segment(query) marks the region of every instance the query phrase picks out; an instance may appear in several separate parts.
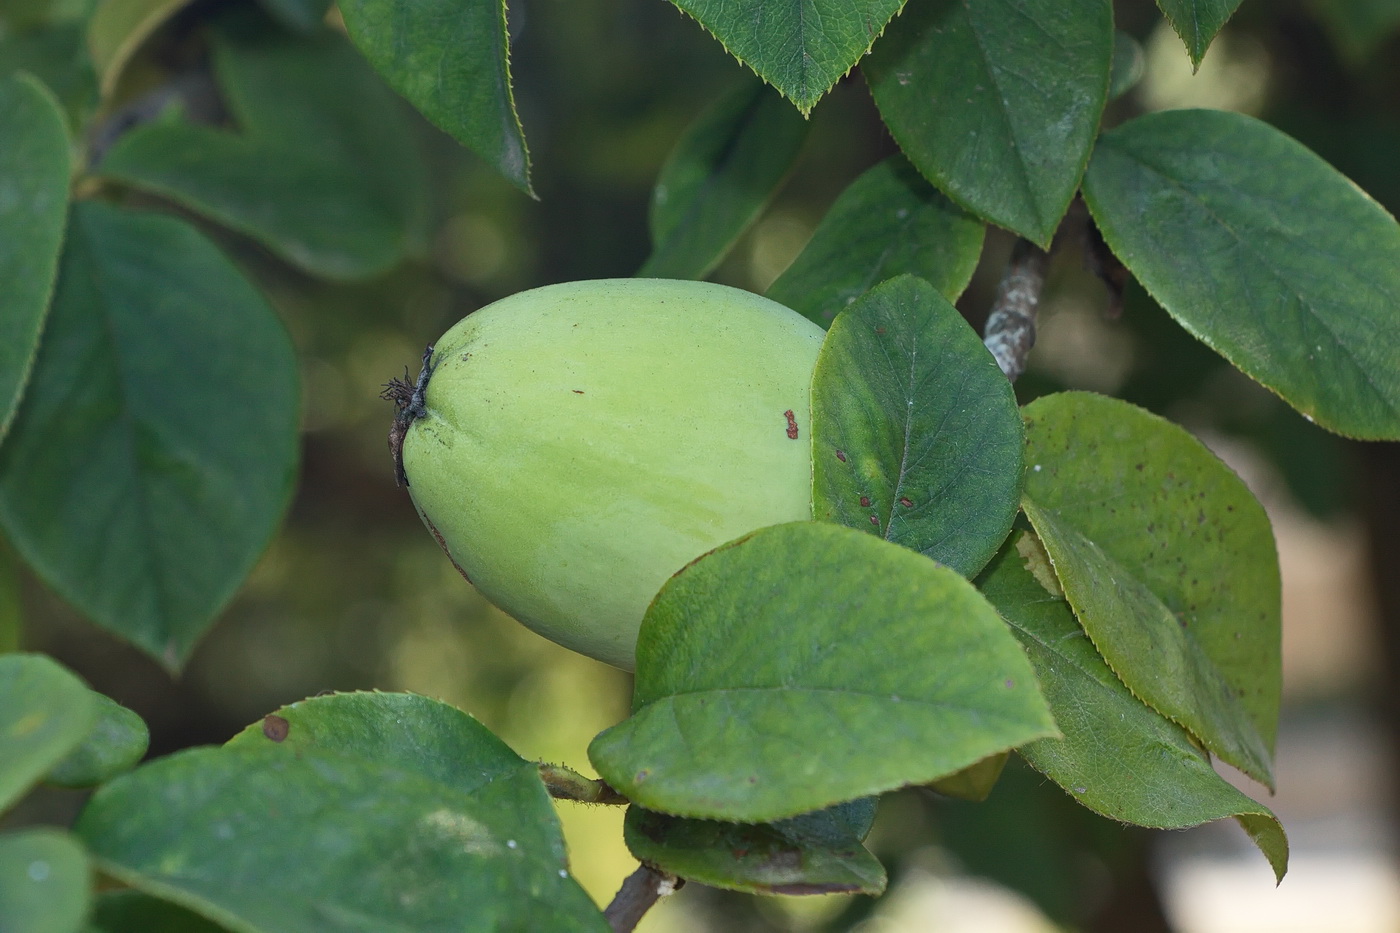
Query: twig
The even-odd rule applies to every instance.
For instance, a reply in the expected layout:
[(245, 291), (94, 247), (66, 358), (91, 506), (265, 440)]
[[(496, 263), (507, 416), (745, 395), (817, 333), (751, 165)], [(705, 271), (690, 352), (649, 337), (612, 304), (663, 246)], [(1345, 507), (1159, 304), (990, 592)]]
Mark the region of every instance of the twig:
[(1020, 238), (1013, 248), (1006, 271), (998, 287), (996, 297), (985, 327), (984, 342), (1009, 380), (1013, 381), (1024, 371), (1028, 354), (1035, 341), (1036, 314), (1045, 280), (1049, 254), (1026, 240)]
[(644, 864), (625, 879), (620, 889), (603, 913), (614, 933), (631, 933), (647, 911), (662, 898), (675, 892), (684, 884), (684, 880)]
[(555, 798), (587, 803), (604, 804), (628, 804), (630, 800), (609, 785), (605, 781), (590, 779), (564, 766), (540, 762), (538, 766), (540, 776), (551, 796)]

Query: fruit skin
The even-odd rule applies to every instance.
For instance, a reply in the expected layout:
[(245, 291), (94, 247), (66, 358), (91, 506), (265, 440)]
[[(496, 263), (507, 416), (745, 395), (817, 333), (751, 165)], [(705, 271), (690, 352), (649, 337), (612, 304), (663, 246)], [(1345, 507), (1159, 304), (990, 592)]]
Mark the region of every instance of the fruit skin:
[(638, 628), (651, 599), (670, 575), (712, 548), (766, 525), (811, 518), (810, 382), (824, 331), (782, 305), (744, 291), (709, 283), (647, 279), (615, 279), (558, 284), (519, 293), (471, 314), (439, 339), (428, 363), (426, 388), (403, 437), (402, 464), (414, 505), (456, 565), (485, 597), (534, 631), (566, 647), (630, 671)]

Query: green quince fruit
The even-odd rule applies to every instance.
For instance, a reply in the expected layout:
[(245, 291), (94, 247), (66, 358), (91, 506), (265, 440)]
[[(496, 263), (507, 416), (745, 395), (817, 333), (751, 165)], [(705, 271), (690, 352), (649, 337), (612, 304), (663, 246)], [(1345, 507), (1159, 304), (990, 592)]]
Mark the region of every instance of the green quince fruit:
[(812, 518), (810, 384), (824, 331), (789, 308), (739, 289), (692, 281), (626, 279), (574, 282), (525, 291), (472, 313), (448, 331), (428, 354), (416, 385), (395, 380), (386, 394), (400, 405), (390, 446), (402, 448), (398, 471), (426, 525), (458, 568), (487, 599), (536, 632), (560, 644), (621, 668), (632, 669), (638, 628), (652, 598), (668, 577), (704, 553), (763, 526)]

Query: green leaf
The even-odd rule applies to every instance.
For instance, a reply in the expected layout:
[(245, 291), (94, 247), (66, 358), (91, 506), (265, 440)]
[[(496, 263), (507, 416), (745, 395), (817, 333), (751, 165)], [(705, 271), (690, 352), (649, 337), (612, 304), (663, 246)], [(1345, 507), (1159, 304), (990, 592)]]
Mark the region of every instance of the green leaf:
[(77, 132), (83, 132), (97, 103), (97, 81), (87, 49), (83, 25), (73, 22), (58, 22), (50, 25), (6, 33), (0, 30), (0, 76), (8, 76), (21, 72), (28, 72), (41, 80), (59, 100), (70, 128)]
[(1019, 505), (1025, 432), (1012, 388), (981, 341), (957, 310), (926, 282), (908, 275), (880, 284), (836, 319), (822, 348), (813, 376), (813, 438), (814, 516), (877, 535), (931, 557), (966, 576), (974, 575), (996, 551), (1010, 530)]
[(179, 906), (136, 891), (126, 890), (103, 893), (97, 898), (87, 933), (225, 933), (225, 929)]
[(642, 807), (675, 815), (746, 822), (777, 820), (910, 784), (928, 784), (991, 754), (1055, 732), (1022, 651), (982, 596), (952, 570), (870, 535), (829, 523), (803, 522), (769, 527), (709, 553), (672, 577), (654, 600), (640, 628), (633, 716), (593, 739), (588, 756), (603, 779)]
[(149, 743), (149, 731), (140, 716), (100, 693), (93, 691), (96, 713), (95, 723), (83, 742), (49, 772), (46, 779), (49, 783), (74, 788), (94, 786), (133, 768), (145, 754)]
[(951, 302), (964, 291), (978, 263), (985, 226), (951, 203), (921, 177), (903, 157), (894, 156), (869, 169), (846, 188), (821, 221), (805, 249), (768, 290), (767, 296), (801, 313), (826, 328), (840, 311), (878, 283), (907, 272), (932, 283)]
[(1400, 305), (1400, 226), (1383, 208), (1305, 147), (1268, 125), (1242, 114), (1197, 110), (1156, 112), (1131, 121), (1103, 135), (1086, 176), (1083, 195), (1109, 246), (1152, 295), (1187, 330), (1319, 425), (1338, 433), (1364, 439), (1400, 439), (1400, 341), (1395, 311)]
[(1115, 31), (1114, 36), (1112, 64), (1108, 100), (1114, 100), (1136, 87), (1144, 75), (1146, 68), (1146, 57), (1142, 46), (1132, 37), (1122, 31)]
[(663, 166), (654, 189), (649, 218), (654, 250), (637, 275), (660, 278), (702, 278), (718, 264), (746, 228), (759, 216), (793, 166), (807, 134), (807, 123), (773, 92), (757, 82), (749, 82), (717, 100), (688, 129)]
[(674, 817), (631, 806), (623, 824), (628, 849), (641, 861), (688, 880), (715, 887), (752, 893), (797, 895), (837, 893), (882, 894), (887, 878), (881, 863), (861, 844), (874, 812), (873, 799), (865, 799), (770, 824), (742, 824)]
[(66, 833), (50, 829), (34, 829), (0, 836), (0, 930), (16, 933), (79, 933), (91, 902), (88, 860), (81, 846)]
[(1040, 548), (1033, 535), (1021, 532), (994, 560), (978, 583), (1024, 644), (1063, 737), (1037, 740), (1019, 748), (1019, 753), (1086, 807), (1115, 820), (1156, 828), (1180, 828), (1234, 816), (1270, 861), (1280, 881), (1287, 867), (1288, 843), (1275, 815), (1221, 778), (1187, 732), (1140, 702), (1108, 667), (1078, 625), (1067, 602), (1046, 590), (1027, 567), (1024, 553)]
[(1194, 66), (1198, 67), (1211, 42), (1238, 7), (1242, 0), (1158, 0), (1158, 5), (1184, 43)]
[(505, 0), (343, 0), (337, 5), (352, 40), (383, 78), (434, 124), (476, 152), (520, 189), (531, 194), (528, 153), (512, 95)]
[(18, 651), (22, 642), (23, 618), (17, 557), (9, 546), (0, 537), (0, 654)]
[(904, 6), (904, 0), (713, 0), (671, 0), (678, 7), (690, 15), (720, 40), (728, 51), (794, 103), (804, 116), (869, 50), (894, 15)]
[(1092, 642), (1133, 694), (1195, 735), (1212, 753), (1269, 786), (1280, 699), (1280, 578), (1270, 525), (1262, 508), (1237, 476), (1185, 430), (1127, 403), (1097, 395), (1077, 392), (1046, 396), (1026, 406), (1027, 466), (1023, 508), (1044, 544), (1067, 598)]
[(92, 61), (99, 79), (101, 96), (106, 99), (112, 96), (127, 65), (141, 45), (178, 10), (185, 6), (188, 0), (104, 0), (97, 5), (88, 26), (87, 41)]
[(1344, 58), (1354, 65), (1360, 65), (1372, 56), (1400, 27), (1400, 0), (1309, 0), (1308, 5), (1326, 30), (1334, 45)]
[(0, 812), (7, 808), (83, 741), (92, 726), (95, 714), (93, 694), (73, 673), (45, 656), (29, 654), (0, 655)]
[(1111, 9), (1107, 0), (1093, 0), (1067, 5), (1057, 0), (935, 0), (914, 6), (896, 22), (864, 67), (879, 112), (906, 156), (933, 183), (973, 213), (1047, 247), (1080, 182), (1107, 98), (1114, 42)]
[(929, 787), (936, 792), (954, 798), (976, 802), (984, 801), (990, 796), (1004, 769), (1010, 752), (1001, 752), (984, 759), (948, 777), (932, 783)]
[(0, 282), (4, 283), (0, 291), (0, 442), (5, 438), (31, 370), (56, 275), (67, 209), (70, 165), (68, 136), (61, 108), (51, 93), (33, 77), (23, 76), (0, 78), (0, 138), (7, 140), (0, 148)]
[(332, 0), (261, 0), (261, 4), (265, 10), (285, 28), (302, 33), (314, 33), (321, 27)]
[(307, 38), (276, 31), (257, 20), (239, 19), (214, 34), (214, 66), (239, 133), (184, 122), (173, 114), (123, 135), (102, 160), (98, 174), (163, 196), (254, 238), (281, 257), (315, 275), (336, 279), (355, 279), (379, 274), (396, 265), (421, 236), (426, 210), (426, 168), (401, 104), (341, 36), (326, 30)]
[(606, 932), (602, 916), (566, 871), (564, 847), (554, 810), (533, 765), (518, 758), (469, 716), (435, 701), (408, 695), (354, 694), (312, 699), (280, 710), (221, 749), (196, 749), (158, 760), (100, 788), (76, 825), (105, 871), (146, 893), (176, 901), (238, 933), (360, 933), (367, 930), (422, 931), (570, 930)]
[(298, 432), (296, 365), (286, 332), (260, 295), (212, 245), (185, 223), (169, 217), (127, 212), (97, 203), (81, 203), (73, 213), (53, 306), (25, 400), (0, 456), (0, 521), (17, 551), (58, 593), (101, 625), (176, 668), (247, 574), (274, 530), (289, 498), (296, 467)]

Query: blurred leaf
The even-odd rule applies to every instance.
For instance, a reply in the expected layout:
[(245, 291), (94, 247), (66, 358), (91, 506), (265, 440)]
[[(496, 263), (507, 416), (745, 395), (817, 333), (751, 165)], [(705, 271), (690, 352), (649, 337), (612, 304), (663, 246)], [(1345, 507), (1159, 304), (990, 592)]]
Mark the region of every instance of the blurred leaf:
[[(623, 829), (629, 850), (641, 861), (688, 880), (719, 888), (762, 894), (800, 895), (851, 892), (879, 895), (886, 886), (886, 873), (878, 860), (860, 843), (870, 826), (853, 825), (847, 816), (852, 804), (843, 805), (769, 824), (742, 824), (672, 817), (633, 806), (628, 809)], [(854, 802), (872, 814), (874, 808), (864, 799)]]
[(671, 0), (719, 39), (728, 51), (794, 103), (804, 116), (870, 49), (872, 45), (906, 0), (713, 0)]
[(532, 764), (518, 760), (503, 772), (500, 743), (466, 715), (426, 698), (397, 695), (355, 695), (314, 700), (282, 709), (252, 733), (245, 733), (224, 749), (193, 749), (156, 761), (99, 788), (76, 825), (106, 872), (145, 892), (169, 897), (237, 931), (279, 933), (345, 933), (392, 929), (396, 931), (608, 930), (602, 916), (568, 874), (556, 815)]
[(877, 535), (921, 553), (968, 577), (976, 574), (1006, 538), (1019, 507), (1025, 431), (1012, 388), (975, 332), (953, 306), (925, 281), (905, 275), (876, 287), (836, 318), (822, 348), (813, 377), (813, 460), (814, 516)]
[(902, 156), (888, 158), (864, 173), (843, 191), (822, 220), (805, 249), (769, 289), (766, 296), (796, 310), (826, 328), (838, 313), (875, 285), (906, 272), (928, 280), (951, 302), (964, 291), (978, 263), (985, 226), (953, 204), (923, 179)]
[(171, 668), (178, 668), (208, 624), (244, 579), (274, 530), (288, 501), (296, 466), (298, 427), (296, 365), (286, 332), (260, 295), (211, 244), (182, 221), (85, 202), (74, 209), (53, 305), (28, 392), (0, 458), (0, 521), (17, 551), (58, 593), (101, 625), (143, 648)]
[(1128, 403), (1085, 392), (1048, 395), (1026, 406), (1027, 468), (1023, 507), (1045, 547), (1068, 600), (1092, 642), (1135, 696), (1187, 729), (1214, 754), (1270, 787), (1280, 697), (1280, 580), (1271, 528), (1265, 512), (1237, 476), (1185, 430)]
[(649, 218), (654, 250), (637, 275), (660, 278), (702, 278), (718, 264), (746, 228), (759, 216), (793, 166), (807, 134), (807, 123), (766, 86), (752, 81), (715, 101), (689, 128), (663, 165), (654, 189)]
[(327, 12), (331, 4), (331, 0), (260, 0), (262, 7), (285, 28), (302, 33), (314, 33), (323, 23)]
[(1055, 732), (1025, 658), (995, 612), (966, 581), (944, 566), (864, 533), (828, 523), (805, 522), (769, 527), (711, 552), (673, 576), (654, 600), (640, 629), (633, 717), (595, 737), (588, 756), (604, 780), (646, 809), (682, 816), (750, 822), (772, 821), (911, 784), (929, 783), (994, 753)]
[(531, 194), (528, 152), (513, 100), (509, 62), (505, 0), (343, 0), (337, 5), (352, 40), (383, 78), (434, 124), (476, 152), (520, 189)]
[(1400, 225), (1378, 204), (1302, 145), (1254, 118), (1220, 111), (1180, 110), (1147, 114), (1103, 135), (1085, 179), (1084, 197), (1108, 245), (1160, 304), (1190, 332), (1323, 427), (1347, 436), (1369, 439), (1400, 439), (1400, 333), (1394, 310), (1400, 306)]
[(927, 178), (969, 211), (1047, 247), (1078, 186), (1096, 135), (1109, 84), (1113, 46), (1112, 14), (1108, 0), (1092, 0), (1067, 6), (1058, 0), (933, 0), (910, 9), (895, 24), (864, 66), (879, 112), (906, 156)]
[(1004, 769), (1009, 756), (1009, 752), (1002, 752), (984, 759), (948, 777), (932, 783), (930, 788), (940, 794), (954, 798), (976, 802), (986, 800), (997, 783)]
[(47, 774), (47, 782), (61, 786), (78, 788), (95, 786), (136, 766), (145, 754), (149, 743), (149, 731), (140, 716), (99, 692), (92, 691), (96, 715), (93, 726), (83, 741)]
[(1221, 778), (1187, 732), (1140, 702), (1108, 667), (1078, 625), (1067, 602), (1047, 592), (1026, 567), (1020, 549), (1040, 547), (1030, 533), (1018, 533), (1018, 540), (1000, 552), (979, 582), (985, 594), (1008, 621), (1028, 652), (1063, 737), (1036, 740), (1017, 750), (1033, 767), (1047, 775), (1084, 806), (1115, 820), (1155, 828), (1181, 828), (1234, 816), (1270, 861), (1279, 881), (1287, 869), (1288, 842), (1276, 817), (1268, 808), (1254, 801)]
[(1114, 100), (1136, 87), (1143, 77), (1146, 67), (1146, 58), (1142, 46), (1131, 36), (1121, 31), (1115, 31), (1113, 38), (1113, 54), (1109, 88), (1107, 99)]
[(0, 811), (5, 810), (79, 744), (90, 729), (96, 713), (91, 691), (73, 674), (45, 656), (34, 654), (9, 654), (0, 656)]
[(225, 929), (181, 907), (137, 891), (126, 890), (103, 893), (97, 899), (89, 924), (88, 933), (225, 933)]
[(53, 95), (32, 76), (0, 77), (0, 154), (0, 294), (0, 443), (5, 438), (33, 364), (56, 275), (68, 205), (69, 141), (63, 116)]
[(242, 21), (214, 36), (215, 69), (240, 130), (239, 134), (168, 118), (143, 125), (119, 138), (98, 169), (100, 174), (162, 195), (259, 240), (273, 252), (313, 274), (340, 280), (373, 276), (395, 265), (421, 236), (426, 208), (426, 169), (401, 105), (344, 39), (326, 30), (313, 37), (298, 37)]
[(0, 654), (18, 651), (22, 643), (23, 618), (17, 557), (9, 546), (0, 537)]
[(1158, 5), (1184, 43), (1193, 66), (1198, 66), (1212, 41), (1240, 4), (1241, 0), (1158, 0)]
[(67, 833), (45, 828), (11, 833), (0, 836), (0, 929), (9, 933), (80, 933), (91, 897), (88, 861), (82, 847)]
[(164, 23), (190, 0), (103, 0), (97, 7), (88, 25), (87, 43), (99, 82), (101, 95), (104, 99), (112, 96), (125, 68), (140, 46)]
[(76, 131), (82, 130), (97, 101), (97, 82), (86, 46), (84, 29), (79, 23), (61, 22), (56, 24), (7, 33), (0, 30), (0, 76), (8, 76), (20, 72), (28, 72), (41, 80), (59, 100), (69, 127)]
[(1309, 0), (1308, 5), (1322, 24), (1341, 55), (1354, 65), (1363, 63), (1400, 29), (1400, 0)]

